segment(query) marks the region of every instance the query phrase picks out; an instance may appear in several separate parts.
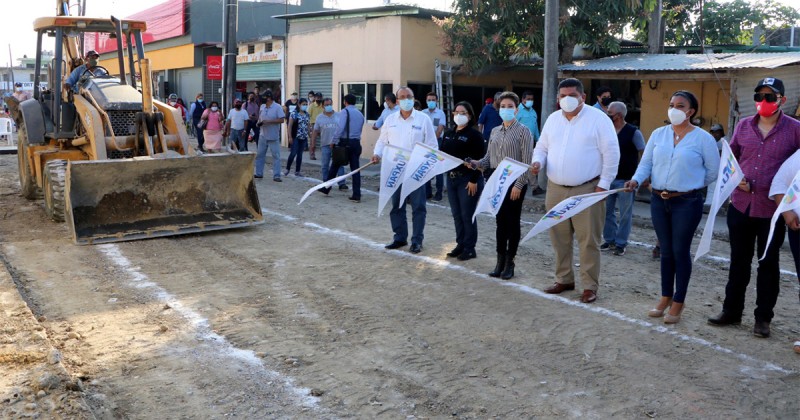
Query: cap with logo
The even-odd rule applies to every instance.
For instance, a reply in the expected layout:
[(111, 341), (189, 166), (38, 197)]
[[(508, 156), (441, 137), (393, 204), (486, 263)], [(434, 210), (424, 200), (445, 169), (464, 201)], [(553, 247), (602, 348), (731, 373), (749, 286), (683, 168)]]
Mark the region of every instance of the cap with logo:
[(710, 128), (710, 131), (724, 131), (724, 130), (721, 124), (715, 123), (717, 124), (713, 124)]
[(18, 82), (16, 82), (15, 85), (15, 87), (22, 87), (22, 83)]
[(764, 87), (768, 87), (773, 90), (773, 92), (781, 95), (785, 95), (785, 90), (783, 82), (780, 79), (767, 77), (768, 78), (761, 79), (756, 87), (754, 91), (757, 92)]

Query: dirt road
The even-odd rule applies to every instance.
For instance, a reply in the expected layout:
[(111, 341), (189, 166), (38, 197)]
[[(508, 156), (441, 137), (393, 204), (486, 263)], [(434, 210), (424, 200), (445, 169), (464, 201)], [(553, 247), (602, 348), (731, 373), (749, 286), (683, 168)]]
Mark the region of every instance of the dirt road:
[[(493, 266), (494, 223), (490, 217), (480, 218), (479, 258), (463, 263), (444, 257), (455, 241), (452, 220), (445, 205), (429, 205), (424, 252), (418, 255), (382, 249), (391, 238), (388, 216), (376, 217), (377, 195), (366, 192), (360, 205), (348, 202), (345, 191), (314, 195), (299, 207), (296, 202), (312, 181), (287, 176), (282, 184), (266, 179), (256, 181), (268, 223), (257, 228), (99, 246), (73, 246), (64, 226), (47, 221), (40, 205), (18, 197), (15, 156), (0, 156), (0, 251), (18, 289), (34, 313), (26, 318), (24, 305), (15, 307), (21, 315), (2, 318), (28, 320), (1, 330), (0, 355), (23, 352), (20, 335), (39, 333), (31, 361), (0, 357), (0, 368), (15, 372), (0, 383), (0, 417), (131, 418), (315, 418), (561, 417), (572, 418), (797, 418), (800, 408), (800, 359), (790, 347), (800, 334), (797, 279), (785, 274), (770, 339), (754, 339), (749, 315), (742, 326), (720, 329), (707, 326), (705, 319), (719, 310), (727, 271), (727, 244), (714, 241), (711, 253), (722, 259), (703, 259), (695, 267), (682, 323), (670, 327), (645, 316), (659, 296), (658, 265), (643, 244), (655, 241), (652, 231), (635, 227), (629, 252), (623, 257), (603, 255), (599, 300), (593, 305), (579, 304), (579, 291), (553, 297), (539, 291), (552, 283), (552, 252), (546, 234), (522, 245), (515, 278), (506, 283), (484, 276)], [(41, 387), (36, 368), (64, 369), (53, 387)], [(783, 268), (793, 271), (788, 254), (783, 257)], [(539, 217), (527, 211), (522, 218), (530, 223)], [(755, 296), (751, 290), (746, 313), (751, 313)], [(62, 362), (48, 363), (53, 349)], [(366, 187), (374, 191), (376, 182), (367, 179)]]

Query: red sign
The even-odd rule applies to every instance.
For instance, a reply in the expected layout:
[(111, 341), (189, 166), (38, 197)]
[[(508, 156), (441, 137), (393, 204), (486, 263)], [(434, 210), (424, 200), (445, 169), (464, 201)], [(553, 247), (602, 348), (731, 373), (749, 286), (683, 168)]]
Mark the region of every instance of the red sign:
[(208, 80), (222, 80), (222, 56), (208, 56), (206, 66), (207, 70), (206, 71)]

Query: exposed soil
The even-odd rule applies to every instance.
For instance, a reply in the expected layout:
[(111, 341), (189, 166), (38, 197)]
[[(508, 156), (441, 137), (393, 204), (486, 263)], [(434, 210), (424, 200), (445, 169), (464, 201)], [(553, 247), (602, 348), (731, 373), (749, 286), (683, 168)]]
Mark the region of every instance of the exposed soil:
[[(696, 263), (682, 322), (672, 327), (646, 315), (660, 294), (658, 262), (650, 258), (653, 230), (636, 225), (626, 256), (603, 255), (599, 299), (592, 305), (579, 304), (580, 290), (553, 297), (540, 292), (553, 282), (553, 254), (546, 234), (522, 245), (514, 278), (504, 283), (484, 275), (494, 266), (494, 220), (479, 217), (478, 259), (462, 262), (444, 257), (454, 245), (454, 227), (446, 202), (429, 205), (423, 253), (383, 250), (392, 237), (388, 216), (376, 217), (377, 195), (365, 191), (360, 205), (347, 201), (348, 190), (313, 195), (298, 207), (297, 200), (313, 183), (308, 179), (285, 177), (281, 184), (262, 178), (256, 183), (267, 223), (251, 228), (96, 246), (72, 245), (65, 225), (47, 221), (41, 202), (31, 202), (19, 196), (16, 156), (0, 156), (0, 251), (8, 272), (0, 270), (0, 417), (79, 418), (374, 418), (530, 418), (797, 418), (800, 411), (800, 356), (792, 351), (792, 341), (799, 339), (798, 285), (787, 249), (782, 257), (783, 279), (770, 339), (752, 337), (754, 290), (751, 286), (741, 327), (713, 328), (705, 320), (720, 309), (727, 272), (728, 243), (714, 240), (710, 257)], [(529, 198), (523, 220), (533, 222), (541, 215), (541, 204)], [(366, 177), (365, 189), (375, 191), (376, 179)]]

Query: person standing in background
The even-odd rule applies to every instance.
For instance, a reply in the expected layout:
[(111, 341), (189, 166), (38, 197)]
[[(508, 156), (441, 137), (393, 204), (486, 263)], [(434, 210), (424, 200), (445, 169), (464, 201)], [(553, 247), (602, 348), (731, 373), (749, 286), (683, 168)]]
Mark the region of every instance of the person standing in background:
[[(314, 101), (308, 102), (309, 128), (313, 128), (314, 125), (318, 116), (324, 112), (323, 101), (323, 96), (321, 92), (315, 92)], [(317, 160), (315, 153), (316, 149), (316, 145), (314, 142), (310, 142), (306, 147), (307, 150), (309, 150), (311, 160)]]
[[(318, 138), (320, 142), (321, 160), (321, 177), (323, 182), (329, 180), (329, 173), (332, 156), (332, 147), (339, 141), (335, 137), (339, 129), (336, 115), (333, 109), (331, 98), (324, 98), (323, 103), (324, 113), (318, 116), (313, 128), (310, 141), (315, 142)], [(340, 190), (349, 190), (345, 180), (341, 180), (338, 184)], [(344, 174), (344, 167), (340, 166), (335, 176), (340, 176)]]
[(263, 173), (266, 160), (267, 149), (271, 150), (271, 154), (273, 159), (273, 181), (282, 183), (281, 174), (280, 145), (280, 129), (285, 117), (282, 107), (273, 100), (272, 93), (268, 91), (264, 96), (264, 103), (260, 109), (257, 125), (261, 129), (261, 134), (258, 146), (255, 164), (255, 178), (263, 178)]
[(200, 120), (206, 109), (206, 106), (204, 102), (204, 97), (202, 93), (198, 93), (196, 97), (196, 101), (192, 103), (189, 113), (192, 117), (192, 126), (196, 133), (198, 144), (198, 148), (201, 152), (205, 151), (204, 146), (204, 141), (203, 128), (196, 127), (200, 121)]
[[(441, 147), (441, 141), (443, 132), (446, 125), (446, 117), (444, 113), (438, 106), (438, 98), (437, 94), (433, 92), (429, 92), (426, 96), (426, 107), (422, 112), (430, 118), (437, 138), (437, 142)], [(426, 199), (432, 199), (435, 201), (441, 201), (443, 197), (444, 181), (444, 174), (435, 175), (436, 192), (434, 196), (431, 179), (425, 184), (426, 193)]]
[(399, 107), (397, 105), (397, 99), (394, 93), (389, 92), (385, 96), (384, 108), (380, 116), (371, 129), (375, 130), (379, 130), (383, 125), (387, 116), (391, 114), (399, 111)]
[(596, 108), (606, 113), (608, 112), (608, 105), (613, 101), (611, 88), (606, 86), (602, 86), (597, 89), (595, 93), (596, 95), (597, 101), (594, 106)]
[(478, 122), (478, 130), (481, 131), (484, 138), (485, 145), (488, 144), (492, 130), (496, 127), (502, 124), (503, 121), (499, 114), (499, 96), (504, 92), (497, 92), (494, 96), (492, 102), (486, 104), (480, 114)]
[(301, 171), (302, 159), (303, 151), (308, 142), (309, 121), (308, 104), (303, 98), (299, 102), (299, 108), (289, 116), (288, 140), (291, 151), (287, 160), (287, 165), (284, 175), (288, 176), (291, 171), (293, 160), (296, 158), (295, 176), (299, 177), (302, 176)]
[(238, 99), (234, 101), (234, 108), (229, 111), (226, 124), (226, 131), (230, 131), (228, 139), (229, 138), (230, 143), (235, 145), (239, 152), (247, 151), (247, 139), (245, 131), (249, 117), (246, 111), (242, 109), (242, 102)]

